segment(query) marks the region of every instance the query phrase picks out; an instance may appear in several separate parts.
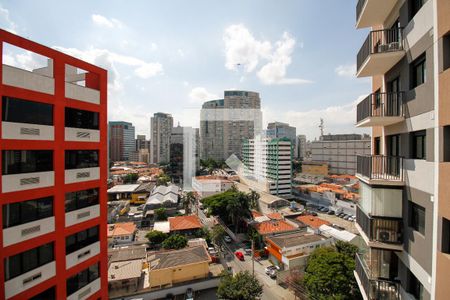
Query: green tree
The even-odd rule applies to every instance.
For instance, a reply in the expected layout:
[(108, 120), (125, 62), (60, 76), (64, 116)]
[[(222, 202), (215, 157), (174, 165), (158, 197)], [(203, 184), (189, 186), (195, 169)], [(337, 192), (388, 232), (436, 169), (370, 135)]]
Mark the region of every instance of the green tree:
[(228, 273), (223, 275), (220, 281), (218, 286), (217, 295), (219, 299), (240, 300), (250, 300), (259, 299), (262, 294), (263, 290), (262, 284), (257, 280), (255, 276), (251, 275), (248, 271), (236, 273), (234, 276)]
[(162, 207), (163, 208), (159, 208), (155, 210), (155, 214), (156, 220), (160, 221), (164, 221), (168, 219), (167, 218), (166, 209)]
[(184, 210), (185, 208), (186, 215), (189, 215), (191, 211), (190, 207), (194, 206), (197, 200), (195, 195), (194, 192), (190, 191), (191, 192), (187, 192), (182, 198), (182, 202)]
[(123, 182), (126, 184), (131, 184), (136, 183), (137, 179), (139, 178), (138, 174), (134, 173), (132, 173), (125, 175), (125, 177), (123, 178)]
[(221, 244), (223, 239), (226, 234), (225, 230), (224, 229), (221, 225), (216, 225), (212, 228), (211, 233), (211, 240), (212, 240), (214, 244), (218, 245)]
[(338, 240), (335, 244), (336, 251), (343, 254), (348, 257), (355, 258), (358, 251), (358, 247), (350, 243)]
[(146, 238), (149, 240), (150, 244), (155, 245), (161, 244), (164, 240), (168, 238), (168, 236), (166, 233), (159, 231), (155, 230), (151, 230), (146, 234)]
[(306, 289), (311, 298), (324, 299), (340, 299), (344, 300), (357, 299), (362, 299), (353, 273), (355, 266), (355, 260), (354, 255), (349, 257), (347, 250), (351, 248), (341, 245), (341, 249), (346, 249), (343, 253), (339, 252), (335, 247), (324, 247), (316, 249), (310, 256), (309, 260), (305, 269), (305, 275), (302, 283)]
[(173, 234), (163, 241), (162, 246), (163, 248), (168, 249), (180, 249), (186, 247), (187, 243), (187, 240), (185, 236), (178, 234)]
[(159, 175), (156, 180), (156, 185), (158, 186), (163, 185), (167, 186), (167, 184), (171, 182), (171, 179), (167, 174), (163, 173)]
[(249, 202), (249, 206), (251, 209), (255, 209), (259, 211), (259, 203), (260, 195), (256, 191), (252, 190), (251, 191), (248, 195)]

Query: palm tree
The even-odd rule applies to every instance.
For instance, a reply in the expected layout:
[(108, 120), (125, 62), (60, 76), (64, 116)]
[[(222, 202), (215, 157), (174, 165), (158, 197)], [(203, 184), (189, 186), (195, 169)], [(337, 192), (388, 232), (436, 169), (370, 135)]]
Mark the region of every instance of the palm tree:
[(197, 211), (198, 209), (198, 207), (196, 205), (197, 199), (195, 193), (192, 191), (188, 191), (190, 192), (187, 192), (185, 196), (189, 205), (196, 207)]
[(249, 201), (249, 205), (251, 209), (255, 209), (259, 211), (259, 203), (260, 195), (256, 191), (252, 190), (251, 191), (248, 195)]

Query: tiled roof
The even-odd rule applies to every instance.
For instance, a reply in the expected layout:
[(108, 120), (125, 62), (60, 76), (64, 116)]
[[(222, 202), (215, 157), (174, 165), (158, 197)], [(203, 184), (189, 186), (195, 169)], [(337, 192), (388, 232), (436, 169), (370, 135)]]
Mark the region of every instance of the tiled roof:
[(211, 259), (204, 246), (196, 246), (194, 247), (190, 247), (179, 250), (173, 250), (149, 254), (148, 259), (150, 267), (150, 270), (153, 270), (169, 268), (191, 264), (203, 262), (210, 262)]
[(311, 215), (307, 215), (303, 216), (300, 216), (295, 219), (314, 229), (318, 229), (321, 225), (327, 225), (331, 224), (327, 221)]
[(142, 264), (143, 264), (142, 260), (129, 260), (131, 261), (112, 262), (108, 269), (108, 281), (117, 281), (131, 279), (136, 278), (140, 278), (142, 273)]
[(130, 247), (110, 248), (109, 247), (108, 252), (109, 262), (114, 262), (131, 260), (142, 259), (146, 258), (146, 247), (144, 246), (128, 246)]
[(254, 225), (259, 234), (264, 235), (273, 233), (291, 231), (296, 230), (296, 228), (285, 221), (281, 220), (269, 220), (271, 221), (262, 222)]
[(263, 216), (260, 212), (253, 210), (251, 212), (253, 218), (255, 218)]
[(108, 224), (108, 232), (107, 236), (110, 237), (133, 234), (136, 230), (136, 225), (132, 222), (128, 222), (126, 223), (122, 223)]
[(170, 224), (170, 231), (187, 230), (194, 229), (198, 229), (202, 227), (200, 220), (196, 215), (190, 215), (188, 216), (169, 217), (168, 220)]
[(315, 234), (313, 234), (302, 232), (298, 233), (292, 233), (276, 235), (268, 237), (267, 240), (268, 240), (275, 244), (280, 248), (282, 248), (287, 247), (285, 248), (293, 247), (305, 244), (308, 244), (317, 241), (323, 240), (326, 239), (322, 236)]
[(275, 212), (275, 213), (266, 214), (267, 217), (273, 220), (282, 220), (283, 218), (283, 216), (279, 213)]

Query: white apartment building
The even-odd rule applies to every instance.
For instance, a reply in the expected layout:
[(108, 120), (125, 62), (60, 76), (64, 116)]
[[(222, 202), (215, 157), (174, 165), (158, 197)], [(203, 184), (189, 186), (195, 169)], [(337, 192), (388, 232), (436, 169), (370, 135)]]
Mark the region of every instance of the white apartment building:
[(151, 118), (151, 148), (150, 152), (151, 156), (151, 163), (168, 163), (170, 160), (170, 141), (173, 124), (173, 117), (169, 114), (159, 112), (154, 114)]
[(209, 175), (211, 176), (197, 176), (192, 179), (192, 187), (195, 192), (201, 197), (199, 198), (204, 198), (210, 196), (229, 190), (233, 186), (233, 182), (229, 180), (224, 177)]

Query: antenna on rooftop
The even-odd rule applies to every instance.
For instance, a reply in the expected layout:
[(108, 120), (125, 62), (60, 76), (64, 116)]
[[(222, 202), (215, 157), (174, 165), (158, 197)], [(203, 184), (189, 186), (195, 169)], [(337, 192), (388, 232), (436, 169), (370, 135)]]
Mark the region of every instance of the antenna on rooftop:
[(324, 134), (324, 123), (323, 118), (320, 118), (320, 122), (319, 129), (320, 127), (321, 136), (325, 135)]

